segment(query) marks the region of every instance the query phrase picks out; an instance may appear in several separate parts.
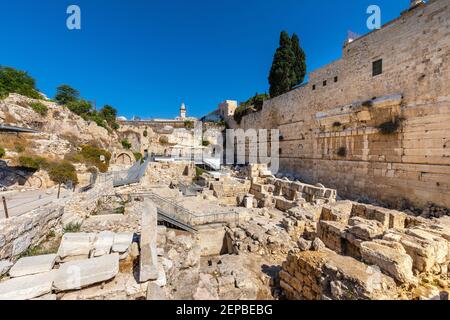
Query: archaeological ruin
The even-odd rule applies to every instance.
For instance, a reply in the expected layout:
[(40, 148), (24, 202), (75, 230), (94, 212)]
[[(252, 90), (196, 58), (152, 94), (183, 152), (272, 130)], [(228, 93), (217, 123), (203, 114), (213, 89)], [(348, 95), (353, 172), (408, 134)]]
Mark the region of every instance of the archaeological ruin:
[[(0, 198), (0, 300), (450, 300), (450, 3), (446, 0), (414, 1), (399, 17), (379, 29), (345, 43), (342, 50), (342, 58), (309, 74), (308, 82), (272, 99), (265, 100), (260, 110), (254, 109), (237, 121), (233, 115), (239, 107), (237, 101), (227, 100), (200, 119), (188, 116), (189, 105), (181, 104), (178, 116), (171, 119), (116, 119), (118, 128), (114, 130), (47, 99), (35, 99), (14, 92), (0, 99)], [(275, 139), (280, 168), (274, 173), (273, 164), (249, 158), (252, 151), (268, 150), (271, 159)], [(258, 139), (230, 140), (226, 130), (256, 130)], [(233, 159), (242, 158), (244, 163), (229, 163), (225, 153), (226, 146), (233, 146)], [(278, 130), (278, 136), (263, 135), (263, 129)]]

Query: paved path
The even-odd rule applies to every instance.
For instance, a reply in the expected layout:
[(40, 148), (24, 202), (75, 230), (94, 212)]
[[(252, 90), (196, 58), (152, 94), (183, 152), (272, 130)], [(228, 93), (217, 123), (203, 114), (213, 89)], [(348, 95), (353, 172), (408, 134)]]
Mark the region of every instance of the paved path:
[[(45, 190), (36, 190), (21, 192), (17, 191), (13, 192), (0, 192), (0, 219), (5, 219), (5, 214), (3, 204), (1, 197), (5, 196), (8, 209), (9, 217), (18, 216), (45, 205), (57, 200), (57, 188), (52, 188)], [(67, 200), (71, 197), (72, 191), (66, 190), (61, 187), (61, 198)]]

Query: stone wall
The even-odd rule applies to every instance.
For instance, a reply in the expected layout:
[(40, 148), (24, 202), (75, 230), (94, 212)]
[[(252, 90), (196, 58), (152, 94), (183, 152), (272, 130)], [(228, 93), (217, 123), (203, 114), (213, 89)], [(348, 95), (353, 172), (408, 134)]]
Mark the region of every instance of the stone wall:
[(100, 174), (97, 182), (95, 186), (87, 192), (74, 194), (70, 200), (63, 199), (26, 213), (22, 215), (0, 220), (0, 260), (7, 259), (14, 260), (30, 247), (36, 246), (44, 240), (51, 230), (53, 230), (61, 224), (65, 225), (73, 223), (78, 223), (95, 209), (99, 198), (103, 195), (112, 193), (112, 176), (109, 174)]
[(368, 266), (352, 258), (339, 255), (331, 251), (308, 251), (297, 254), (293, 253), (289, 254), (287, 259), (283, 264), (282, 270), (280, 273), (280, 285), (289, 300), (356, 300), (393, 299), (396, 295), (396, 286), (393, 279), (380, 273), (375, 272)]
[[(414, 205), (422, 207), (429, 201), (450, 208), (450, 82), (450, 59), (449, 24), (450, 6), (447, 0), (435, 0), (407, 11), (381, 29), (370, 33), (343, 46), (343, 58), (309, 74), (309, 83), (278, 97), (264, 102), (262, 110), (243, 117), (240, 127), (244, 129), (255, 128), (280, 129), (280, 171), (299, 176), (304, 182), (313, 183), (320, 182), (327, 186), (338, 190), (338, 194), (354, 198), (359, 197), (381, 200), (395, 206), (400, 198), (406, 198)], [(383, 73), (373, 77), (372, 64), (380, 58), (383, 62)], [(391, 130), (382, 131), (380, 126)]]
[(0, 260), (5, 259), (11, 260), (16, 258), (31, 246), (37, 245), (46, 238), (50, 230), (56, 227), (60, 221), (64, 211), (63, 203), (55, 203), (29, 212), (20, 216), (14, 217), (7, 219), (0, 220)]

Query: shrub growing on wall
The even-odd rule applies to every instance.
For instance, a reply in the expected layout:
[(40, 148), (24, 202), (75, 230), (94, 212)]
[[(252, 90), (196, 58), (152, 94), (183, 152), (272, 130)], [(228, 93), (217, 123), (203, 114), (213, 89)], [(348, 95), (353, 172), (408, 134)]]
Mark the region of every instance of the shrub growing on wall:
[(6, 154), (5, 149), (1, 147), (0, 148), (0, 158), (3, 158)]
[(123, 147), (124, 148), (129, 150), (129, 148), (130, 150), (132, 146), (131, 144), (127, 139), (123, 139), (121, 142), (121, 143)]

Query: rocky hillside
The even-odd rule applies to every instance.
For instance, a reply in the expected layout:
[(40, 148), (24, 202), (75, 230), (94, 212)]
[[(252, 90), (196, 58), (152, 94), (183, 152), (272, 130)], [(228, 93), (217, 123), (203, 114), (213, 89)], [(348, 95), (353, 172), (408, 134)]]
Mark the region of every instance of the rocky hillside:
[[(83, 159), (80, 155), (83, 146), (93, 147), (106, 155), (112, 152), (118, 144), (118, 138), (115, 130), (103, 128), (94, 121), (85, 120), (65, 107), (46, 99), (32, 99), (12, 92), (7, 97), (0, 101), (0, 124), (36, 129), (40, 133), (0, 134), (0, 150), (3, 165), (13, 170), (22, 170), (24, 166), (35, 171), (32, 175), (40, 177), (37, 187), (48, 187), (53, 185), (47, 175), (48, 168), (41, 168), (40, 162), (55, 162), (68, 161), (75, 165), (77, 173), (81, 176), (81, 180), (87, 180), (92, 167), (96, 165), (100, 172), (106, 170), (91, 159)], [(15, 176), (3, 174), (0, 181), (3, 185), (10, 186), (14, 184)], [(92, 153), (91, 149), (86, 151)]]

